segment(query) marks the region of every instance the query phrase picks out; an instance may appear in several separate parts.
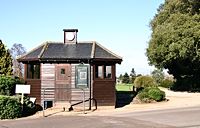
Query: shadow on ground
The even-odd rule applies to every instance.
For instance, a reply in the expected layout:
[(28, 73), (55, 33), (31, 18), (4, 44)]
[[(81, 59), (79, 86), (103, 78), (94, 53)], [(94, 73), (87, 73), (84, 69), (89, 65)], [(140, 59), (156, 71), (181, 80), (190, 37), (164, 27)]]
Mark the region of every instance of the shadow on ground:
[(116, 94), (116, 106), (114, 107), (118, 108), (123, 107), (131, 103), (134, 97), (135, 97), (135, 93), (134, 95), (133, 91), (117, 91)]

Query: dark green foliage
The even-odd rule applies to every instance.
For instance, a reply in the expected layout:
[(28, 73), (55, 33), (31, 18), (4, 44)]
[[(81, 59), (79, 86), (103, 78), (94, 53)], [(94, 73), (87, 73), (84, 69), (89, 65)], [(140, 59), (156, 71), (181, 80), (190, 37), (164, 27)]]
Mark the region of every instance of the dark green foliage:
[(0, 39), (0, 75), (12, 75), (12, 58), (8, 50), (7, 51), (4, 45)]
[[(34, 114), (38, 111), (35, 104), (29, 100), (31, 99), (30, 98), (25, 96), (24, 99), (23, 107), (22, 116), (24, 117), (29, 116)], [(17, 97), (18, 101), (21, 102), (21, 95), (20, 95), (18, 96)]]
[(138, 88), (143, 88), (156, 86), (156, 84), (153, 78), (149, 76), (139, 76), (138, 78), (137, 76), (134, 82), (134, 84), (135, 88), (140, 89)]
[(174, 81), (168, 79), (164, 79), (159, 85), (160, 87), (169, 88), (173, 87), (174, 83)]
[(123, 75), (121, 73), (118, 79), (121, 81), (123, 80)]
[[(199, 46), (200, 40), (200, 1), (196, 0), (166, 0), (164, 4), (160, 6), (157, 14), (151, 22), (150, 24), (152, 31), (151, 39), (150, 39), (148, 48), (146, 53), (150, 64), (155, 66), (158, 68), (163, 68), (168, 69), (169, 73), (173, 75), (176, 80), (177, 84), (179, 90), (185, 89), (190, 90), (196, 88), (200, 88), (200, 80), (199, 82), (200, 76), (200, 44)], [(189, 81), (186, 85), (185, 81)]]
[(17, 98), (8, 96), (0, 96), (0, 119), (12, 119), (17, 118), (21, 116), (21, 105)]
[(134, 81), (136, 78), (136, 73), (133, 67), (130, 74), (130, 83), (134, 83)]
[(122, 80), (122, 83), (124, 83), (128, 84), (130, 81), (130, 79), (128, 73), (125, 73)]
[(6, 76), (2, 75), (4, 76), (0, 76), (0, 95), (8, 95), (8, 96), (16, 94), (15, 93), (15, 85), (18, 84), (24, 83), (18, 78), (14, 78), (10, 76)]
[(165, 92), (162, 91), (158, 88), (151, 88), (150, 90), (149, 88), (148, 95), (149, 93), (149, 98), (154, 100), (157, 101), (161, 101), (165, 99)]
[(157, 102), (165, 100), (165, 92), (161, 91), (159, 88), (155, 87), (147, 87), (149, 88), (144, 88), (143, 90), (138, 93), (138, 97), (140, 100), (141, 101), (147, 103), (154, 101), (158, 101)]
[(200, 89), (199, 84), (193, 84), (196, 83), (194, 79), (192, 82), (191, 78), (185, 78), (183, 79), (182, 79), (174, 83), (174, 85), (170, 88), (171, 90), (180, 91), (189, 91), (187, 90), (192, 91), (196, 91), (194, 90), (199, 91), (200, 91)]
[(149, 97), (148, 92), (144, 90), (143, 90), (139, 92), (137, 96), (141, 102), (148, 103), (152, 102), (152, 101)]

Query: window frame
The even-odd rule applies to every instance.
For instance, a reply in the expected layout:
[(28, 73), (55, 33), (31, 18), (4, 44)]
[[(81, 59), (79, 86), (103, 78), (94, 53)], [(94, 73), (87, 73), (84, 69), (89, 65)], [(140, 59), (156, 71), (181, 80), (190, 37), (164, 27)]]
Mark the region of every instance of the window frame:
[[(27, 63), (26, 70), (26, 79), (32, 79), (35, 80), (33, 79), (37, 80), (41, 79), (41, 67), (40, 63), (29, 63), (28, 65)], [(38, 70), (37, 72), (35, 71)], [(31, 76), (30, 74), (31, 72)], [(33, 71), (30, 71), (31, 70)], [(37, 74), (38, 73), (40, 74)]]
[[(114, 78), (114, 74), (115, 76), (114, 71), (114, 65), (109, 64), (111, 65), (107, 64), (98, 64), (93, 67), (95, 67), (94, 70), (94, 76), (96, 80), (113, 80)], [(110, 70), (111, 76), (110, 78), (106, 77), (107, 72), (106, 74), (106, 67), (109, 66), (110, 66), (111, 70), (110, 68), (111, 72)], [(99, 68), (97, 67), (102, 66), (102, 77), (97, 77), (98, 73), (97, 75), (97, 68), (99, 73)]]

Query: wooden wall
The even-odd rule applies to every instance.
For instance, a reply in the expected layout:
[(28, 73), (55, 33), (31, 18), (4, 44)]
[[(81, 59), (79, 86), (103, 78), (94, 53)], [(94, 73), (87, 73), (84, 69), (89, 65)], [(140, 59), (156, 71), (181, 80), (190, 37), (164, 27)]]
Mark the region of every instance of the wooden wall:
[(27, 79), (27, 64), (25, 64), (24, 67), (24, 77), (26, 84), (31, 85), (31, 89), (29, 90), (31, 90), (29, 95), (27, 96), (32, 97), (36, 98), (36, 104), (40, 104), (41, 102), (41, 80), (39, 79)]
[[(43, 103), (43, 90), (46, 88), (55, 88), (55, 64), (41, 64), (41, 89), (42, 87), (41, 92), (41, 106)], [(44, 93), (46, 94), (45, 96), (45, 100), (54, 100), (54, 96), (55, 92), (54, 90), (48, 90)]]
[[(43, 90), (46, 88), (53, 88), (57, 87), (57, 84), (60, 85), (62, 81), (58, 80), (57, 79), (57, 74), (56, 72), (59, 66), (65, 66), (62, 64), (41, 64), (41, 69), (40, 78), (42, 79), (27, 79), (25, 78), (27, 83), (31, 85), (31, 92), (30, 96), (32, 97), (36, 97), (36, 100), (37, 104), (43, 105), (44, 101), (43, 100)], [(70, 78), (67, 83), (67, 84), (71, 85), (69, 87), (73, 88), (71, 91), (71, 99), (72, 101), (71, 104), (79, 102), (73, 100), (79, 100), (79, 101), (83, 100), (83, 96), (82, 93), (83, 93), (80, 89), (76, 89), (76, 85), (75, 87), (76, 81), (75, 83), (76, 77), (76, 68), (75, 68), (77, 64), (71, 64), (70, 67), (71, 69), (69, 73)], [(52, 90), (48, 91), (48, 89), (45, 94), (45, 100), (50, 101), (55, 101), (56, 94), (55, 94), (56, 92)], [(89, 99), (90, 97), (90, 89), (89, 89), (91, 82), (92, 81), (88, 81), (88, 88), (85, 88), (85, 99)], [(93, 71), (92, 69), (90, 74), (90, 66), (88, 66), (89, 68), (89, 74), (88, 79), (93, 78)], [(89, 106), (89, 102), (88, 102), (84, 105)], [(93, 86), (92, 85), (91, 90), (93, 90)], [(93, 92), (91, 92), (92, 95), (91, 96), (93, 96)], [(26, 76), (26, 71), (25, 72), (25, 76)], [(82, 104), (78, 105), (81, 106), (82, 106)], [(97, 82), (97, 86), (98, 88), (98, 84)], [(26, 69), (26, 65), (25, 68)]]
[(28, 95), (31, 97), (35, 97), (36, 99), (36, 103), (39, 104), (41, 103), (41, 80), (34, 80), (30, 79), (32, 80), (28, 79), (26, 81), (28, 85), (31, 85), (31, 93)]
[[(83, 100), (83, 91), (82, 91), (79, 89), (72, 89), (71, 96), (71, 101), (72, 99), (71, 103), (74, 104), (72, 103), (76, 103), (78, 102), (73, 100), (77, 100), (79, 101)], [(76, 77), (75, 78), (76, 74), (76, 65), (78, 64), (71, 64), (71, 77), (72, 75), (71, 80), (71, 86), (72, 88), (76, 88), (75, 83), (76, 85), (76, 79), (75, 81)], [(89, 89), (90, 83), (90, 81), (88, 81), (88, 88), (83, 89), (85, 90), (85, 99), (89, 99), (90, 95)], [(85, 102), (87, 103), (84, 105), (89, 106), (89, 102)], [(81, 104), (77, 106), (82, 106), (82, 104)], [(89, 76), (88, 76), (89, 78), (88, 79), (91, 77)], [(89, 74), (90, 76), (90, 73)]]
[[(100, 79), (98, 78), (97, 80), (93, 74), (94, 79), (93, 77), (93, 96), (97, 101), (98, 106), (115, 106), (116, 99), (116, 95), (115, 91), (116, 93), (115, 86), (116, 82), (115, 75), (115, 65), (113, 65), (112, 68), (112, 79)], [(95, 72), (95, 67), (94, 65), (93, 72)]]

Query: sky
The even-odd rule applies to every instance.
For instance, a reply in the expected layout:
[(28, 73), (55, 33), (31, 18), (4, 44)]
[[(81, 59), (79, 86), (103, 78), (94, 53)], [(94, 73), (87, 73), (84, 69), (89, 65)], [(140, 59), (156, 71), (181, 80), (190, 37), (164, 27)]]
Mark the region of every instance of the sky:
[(135, 70), (136, 74), (144, 74), (142, 75), (150, 74), (154, 68), (148, 65), (148, 60), (145, 54), (151, 34), (151, 30), (149, 26), (149, 23), (156, 13), (159, 6), (165, 0), (31, 0), (0, 0), (1, 7), (0, 10), (0, 38), (7, 47), (7, 48), (11, 48), (14, 43), (21, 43), (26, 49), (28, 51), (47, 41), (63, 42), (63, 29), (72, 28), (78, 29), (78, 41), (96, 41), (110, 50), (123, 58), (121, 65), (117, 65), (117, 75), (126, 73), (130, 73), (133, 67)]

